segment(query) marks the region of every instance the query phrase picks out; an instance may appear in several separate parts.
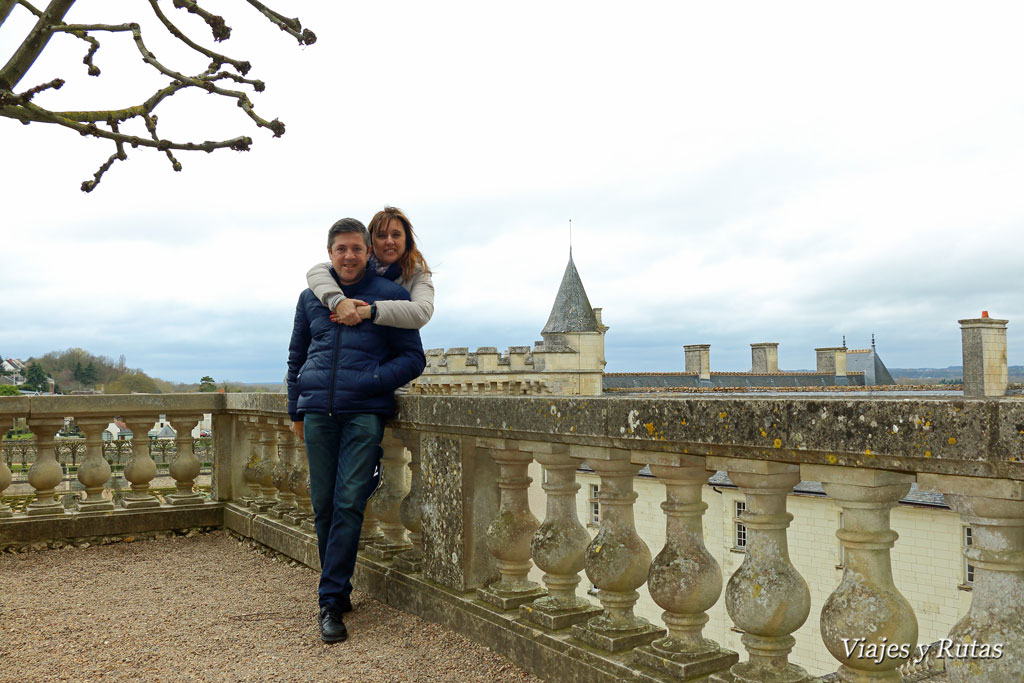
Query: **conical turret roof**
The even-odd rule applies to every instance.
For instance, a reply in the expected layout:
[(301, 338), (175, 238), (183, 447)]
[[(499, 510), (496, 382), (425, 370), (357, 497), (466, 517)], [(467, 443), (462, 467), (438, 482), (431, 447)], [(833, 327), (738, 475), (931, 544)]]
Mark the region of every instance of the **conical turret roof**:
[(598, 332), (599, 325), (573, 260), (570, 248), (569, 260), (566, 268), (550, 314), (542, 334), (561, 333)]

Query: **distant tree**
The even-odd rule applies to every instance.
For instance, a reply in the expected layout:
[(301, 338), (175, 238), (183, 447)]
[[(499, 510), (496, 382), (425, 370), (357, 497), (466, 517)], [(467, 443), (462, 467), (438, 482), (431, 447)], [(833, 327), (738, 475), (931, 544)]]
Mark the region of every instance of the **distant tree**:
[(29, 390), (40, 391), (45, 390), (48, 386), (47, 376), (45, 371), (41, 365), (36, 361), (32, 361), (29, 365), (26, 372), (26, 381), (24, 386)]
[(213, 392), (217, 391), (217, 387), (213, 378), (209, 376), (204, 376), (200, 380), (199, 392)]
[(0, 384), (0, 396), (20, 396), (20, 393), (17, 388), (12, 385), (6, 384)]
[(156, 393), (162, 393), (153, 378), (150, 377), (141, 372), (129, 371), (113, 381), (106, 384), (104, 390), (106, 394)]
[(94, 362), (90, 360), (86, 366), (82, 370), (79, 379), (82, 383), (84, 385), (90, 386), (96, 384), (98, 377), (97, 369)]

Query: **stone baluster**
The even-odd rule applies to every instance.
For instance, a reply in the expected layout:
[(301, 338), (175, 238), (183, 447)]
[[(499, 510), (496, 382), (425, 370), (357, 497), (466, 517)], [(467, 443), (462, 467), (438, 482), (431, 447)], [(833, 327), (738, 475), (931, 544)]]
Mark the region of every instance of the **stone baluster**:
[(600, 614), (603, 610), (577, 595), (577, 586), (581, 579), (579, 572), (584, 568), (584, 557), (591, 537), (579, 520), (576, 507), (576, 492), (581, 488), (575, 477), (577, 462), (570, 456), (566, 445), (546, 442), (520, 442), (520, 448), (531, 452), (547, 475), (542, 487), (546, 494), (546, 513), (544, 521), (533, 535), (530, 548), (534, 563), (545, 572), (543, 580), (548, 590), (548, 595), (520, 608), (521, 617), (551, 630), (561, 629), (587, 620)]
[(746, 511), (740, 519), (747, 529), (746, 553), (743, 562), (730, 579), (726, 591), (726, 609), (735, 626), (743, 630), (742, 642), (748, 653), (748, 660), (733, 665), (728, 672), (713, 674), (709, 680), (714, 682), (739, 681), (746, 683), (802, 683), (814, 680), (805, 670), (787, 660), (796, 640), (790, 635), (805, 622), (810, 610), (810, 593), (806, 583), (790, 561), (786, 531), (794, 516), (786, 511), (787, 496), (800, 479), (799, 466), (782, 463), (715, 457), (707, 457), (707, 467), (727, 471), (732, 482), (746, 495)]
[(86, 455), (79, 465), (77, 476), (85, 491), (86, 499), (77, 501), (77, 506), (80, 511), (105, 511), (115, 509), (112, 501), (104, 497), (104, 488), (111, 475), (111, 468), (103, 455), (102, 433), (110, 422), (108, 418), (82, 418), (75, 421), (79, 428), (86, 436)]
[(708, 505), (702, 501), (703, 486), (713, 471), (706, 470), (705, 457), (648, 452), (636, 452), (633, 460), (648, 463), (652, 473), (666, 487), (666, 500), (660, 505), (666, 516), (665, 546), (652, 562), (648, 576), (648, 591), (654, 601), (665, 610), (662, 618), (668, 630), (668, 635), (636, 650), (633, 655), (636, 662), (679, 680), (689, 679), (728, 669), (738, 662), (738, 654), (702, 636), (703, 629), (709, 618), (706, 613), (719, 599), (723, 585), (721, 567), (704, 545), (702, 519)]
[(408, 533), (411, 549), (402, 552), (393, 559), (393, 566), (401, 571), (412, 572), (421, 572), (423, 562), (422, 524), (423, 484), (421, 461), (420, 433), (392, 428), (392, 435), (402, 440), (403, 444), (410, 454), (409, 468), (411, 476), (410, 490), (400, 504), (400, 518)]
[(645, 583), (651, 563), (651, 551), (635, 530), (634, 505), (637, 495), (633, 488), (633, 480), (641, 467), (630, 462), (630, 452), (622, 449), (571, 445), (570, 452), (574, 458), (583, 459), (598, 475), (601, 481), (599, 499), (603, 512), (598, 532), (586, 550), (585, 567), (588, 578), (599, 589), (598, 598), (604, 608), (603, 614), (571, 628), (572, 637), (605, 652), (616, 652), (647, 644), (665, 634), (664, 630), (635, 615), (633, 609), (639, 597), (637, 589)]
[[(899, 535), (890, 528), (890, 509), (909, 492), (915, 476), (878, 470), (833, 466), (801, 465), (801, 476), (807, 480), (821, 482), (827, 495), (835, 500), (843, 510), (843, 526), (836, 533), (845, 552), (844, 572), (839, 585), (825, 602), (820, 615), (821, 636), (830, 652), (841, 664), (839, 675), (842, 681), (902, 681), (898, 668), (916, 655), (918, 625), (912, 607), (896, 588), (892, 573), (890, 552)], [(848, 644), (859, 642), (865, 646), (851, 649)]]
[(947, 640), (940, 641), (938, 657), (945, 660), (946, 676), (954, 683), (981, 681), (992, 683), (1019, 682), (1024, 671), (1024, 482), (1018, 480), (977, 478), (954, 475), (922, 474), (917, 475), (919, 489), (944, 493), (947, 502), (972, 529), (973, 543), (963, 549), (963, 555), (975, 569), (971, 603), (966, 615), (951, 629)]
[(250, 506), (259, 499), (258, 471), (261, 458), (261, 448), (259, 444), (259, 432), (256, 426), (257, 418), (252, 416), (240, 416), (237, 420), (237, 424), (240, 430), (241, 446), (245, 455), (245, 459), (241, 474), (241, 478), (249, 493), (238, 498), (239, 502), (246, 506)]
[(3, 492), (12, 484), (12, 473), (4, 458), (2, 456), (2, 444), (0, 444), (0, 518), (5, 518), (12, 517), (14, 513), (10, 505), (3, 502), (2, 498)]
[(369, 545), (382, 541), (384, 537), (380, 529), (379, 522), (374, 505), (374, 500), (379, 490), (371, 494), (364, 511), (363, 523), (362, 523), (358, 545), (359, 550), (363, 550)]
[(401, 439), (386, 433), (382, 441), (383, 456), (380, 463), (382, 479), (381, 485), (373, 501), (373, 511), (379, 520), (382, 538), (376, 542), (366, 547), (367, 555), (381, 561), (388, 560), (410, 548), (411, 544), (405, 539), (405, 529), (401, 519), (400, 506), (407, 493), (405, 470), (406, 460), (404, 447)]
[(276, 428), (279, 419), (273, 418), (262, 418), (255, 424), (259, 434), (259, 461), (255, 467), (256, 481), (261, 496), (251, 504), (252, 508), (262, 513), (267, 512), (277, 504), (276, 494), (277, 490), (274, 485), (274, 471), (279, 461), (278, 444), (278, 432)]
[(121, 505), (127, 509), (157, 507), (161, 504), (158, 499), (150, 493), (150, 485), (156, 475), (156, 465), (150, 454), (150, 440), (148, 435), (156, 421), (154, 416), (142, 417), (130, 416), (125, 418), (126, 423), (132, 434), (132, 454), (124, 469), (124, 477), (130, 484), (130, 491), (121, 498)]
[(270, 514), (276, 518), (282, 519), (284, 515), (296, 510), (296, 496), (291, 487), (291, 473), (295, 466), (298, 437), (290, 430), (290, 423), (283, 423), (278, 426), (279, 459), (273, 471), (273, 480), (279, 502), (270, 510)]
[(532, 453), (518, 450), (518, 442), (501, 439), (479, 438), (476, 445), (483, 455), (491, 458), (498, 467), (499, 509), (486, 530), (486, 546), (495, 559), (500, 578), (489, 585), (478, 589), (477, 594), (482, 601), (501, 610), (515, 609), (546, 595), (546, 590), (526, 578), (532, 566), (530, 542), (540, 523), (529, 509), (528, 490), (531, 479), (527, 474), (532, 458)]
[(56, 458), (55, 447), (55, 434), (63, 425), (63, 419), (33, 419), (30, 424), (37, 441), (36, 459), (28, 474), (28, 481), (35, 490), (36, 499), (28, 505), (25, 511), (27, 515), (63, 515), (66, 509), (56, 498), (56, 489), (63, 481), (63, 471)]
[(296, 436), (292, 434), (294, 454), (293, 466), (289, 475), (289, 484), (295, 500), (295, 508), (284, 515), (283, 520), (290, 524), (301, 525), (308, 520), (311, 525), (310, 530), (315, 531), (315, 526), (311, 526), (314, 515), (311, 502), (308, 463), (303, 442)]
[(169, 474), (175, 480), (176, 492), (165, 496), (166, 502), (171, 505), (185, 505), (202, 504), (205, 500), (201, 494), (195, 490), (195, 480), (200, 471), (200, 462), (194, 452), (194, 441), (191, 433), (193, 429), (202, 419), (202, 415), (179, 415), (168, 415), (176, 432), (175, 442), (176, 450), (176, 455), (169, 468)]

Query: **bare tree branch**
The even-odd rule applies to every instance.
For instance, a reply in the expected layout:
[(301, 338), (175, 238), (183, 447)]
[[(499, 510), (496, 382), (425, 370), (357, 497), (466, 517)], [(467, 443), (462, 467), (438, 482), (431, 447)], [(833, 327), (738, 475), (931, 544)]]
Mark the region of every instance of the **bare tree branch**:
[(195, 43), (177, 28), (173, 23), (168, 20), (159, 7), (156, 0), (148, 0), (155, 14), (168, 31), (182, 42), (194, 50), (206, 56), (215, 61), (232, 65), (243, 75), (247, 74), (251, 68), (251, 64), (246, 61), (239, 61), (207, 49)]
[[(253, 141), (247, 136), (198, 143), (162, 139), (158, 129), (159, 119), (155, 112), (164, 100), (185, 89), (197, 88), (211, 94), (231, 99), (259, 127), (266, 128), (279, 138), (285, 131), (285, 125), (277, 119), (268, 121), (256, 113), (246, 90), (223, 87), (227, 81), (260, 93), (266, 88), (263, 81), (246, 77), (251, 67), (249, 62), (232, 58), (199, 45), (169, 20), (158, 4), (160, 0), (146, 0), (165, 29), (186, 47), (209, 58), (211, 62), (206, 70), (194, 76), (187, 75), (158, 60), (145, 44), (139, 24), (135, 22), (116, 24), (85, 23), (65, 24), (63, 18), (76, 0), (51, 0), (42, 12), (25, 0), (0, 0), (0, 26), (18, 3), (36, 15), (38, 20), (16, 52), (0, 72), (0, 116), (17, 120), (24, 124), (49, 123), (74, 130), (83, 136), (111, 140), (116, 150), (82, 186), (83, 191), (92, 192), (116, 161), (126, 160), (125, 145), (156, 149), (166, 155), (174, 171), (180, 171), (182, 166), (171, 150), (211, 152), (220, 149), (248, 150)], [(46, 90), (58, 89), (65, 83), (59, 77), (16, 94), (13, 89), (39, 56), (54, 33), (66, 33), (88, 43), (89, 49), (83, 61), (90, 75), (100, 75), (100, 70), (92, 61), (101, 44), (94, 33), (129, 33), (144, 62), (168, 78), (168, 83), (138, 105), (116, 109), (59, 112), (36, 104), (32, 97)], [(288, 19), (255, 0), (246, 0), (274, 24), (307, 45), (316, 41), (315, 33), (302, 29), (299, 19)], [(172, 0), (174, 6), (198, 15), (210, 26), (216, 41), (228, 39), (231, 31), (222, 18), (203, 9), (193, 0)], [(119, 125), (135, 118), (143, 119), (149, 138), (122, 133)]]
[(2, 24), (6, 19), (13, 9), (14, 5), (16, 4), (17, 0), (0, 0), (0, 24)]
[(300, 44), (307, 45), (311, 45), (315, 43), (317, 39), (316, 35), (311, 31), (307, 29), (303, 30), (300, 22), (298, 18), (289, 19), (270, 9), (257, 0), (247, 0), (248, 3), (257, 9), (281, 29), (296, 38)]
[[(143, 116), (144, 120), (153, 140), (159, 142), (159, 138), (156, 131), (157, 121), (158, 120), (156, 115), (145, 114)], [(172, 165), (172, 169), (176, 172), (180, 172), (182, 170), (182, 166), (180, 163), (174, 156), (170, 149), (165, 149), (164, 152)]]
[[(13, 0), (27, 9), (37, 17), (41, 17), (43, 13), (26, 0)], [(4, 17), (1, 9), (0, 12), (0, 22), (1, 24)]]
[[(127, 158), (123, 148), (123, 143), (116, 141), (116, 152), (108, 158), (108, 159), (97, 171), (91, 181), (83, 181), (81, 188), (82, 191), (87, 193), (92, 191), (100, 182), (104, 174), (113, 164), (117, 160), (126, 160)], [(116, 135), (118, 132), (118, 128), (116, 123), (110, 123), (111, 129)]]
[(24, 76), (46, 46), (52, 35), (53, 26), (62, 21), (65, 14), (69, 11), (75, 0), (51, 0), (45, 11), (39, 18), (36, 24), (14, 54), (0, 71), (0, 89), (13, 90)]
[(203, 18), (206, 23), (210, 26), (215, 42), (220, 42), (226, 40), (230, 37), (231, 29), (225, 23), (223, 17), (211, 13), (199, 7), (197, 3), (192, 0), (174, 0), (173, 4), (178, 9), (184, 8), (190, 13), (196, 14)]

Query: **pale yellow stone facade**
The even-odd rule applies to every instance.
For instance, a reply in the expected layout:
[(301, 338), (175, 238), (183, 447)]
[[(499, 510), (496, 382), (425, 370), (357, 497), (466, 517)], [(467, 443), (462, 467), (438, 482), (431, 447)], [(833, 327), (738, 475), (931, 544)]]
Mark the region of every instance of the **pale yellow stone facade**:
[[(962, 589), (965, 571), (960, 542), (964, 537), (963, 524), (956, 513), (948, 509), (901, 504), (892, 510), (892, 528), (900, 535), (891, 554), (895, 584), (912, 606), (919, 624), (919, 643), (930, 643), (945, 638), (970, 605), (971, 591)], [(790, 494), (787, 509), (795, 517), (788, 530), (790, 560), (807, 582), (811, 595), (811, 613), (804, 625), (793, 634), (797, 642), (789, 660), (816, 676), (836, 671), (839, 663), (830, 655), (820, 637), (819, 616), (823, 605), (842, 577), (840, 545), (835, 533), (840, 523), (840, 507), (824, 495)], [(721, 566), (724, 584), (743, 561), (745, 555), (735, 548), (735, 504), (745, 498), (736, 488), (703, 486), (703, 500), (708, 506), (703, 522), (705, 545)], [(665, 487), (652, 477), (640, 476), (633, 481), (638, 497), (634, 506), (636, 529), (655, 556), (663, 548), (665, 535), (665, 516), (660, 506), (665, 496)], [(703, 634), (735, 652), (744, 653), (739, 631), (734, 629), (726, 612), (724, 594), (708, 613), (710, 619)], [(577, 511), (580, 521), (595, 534), (598, 526), (591, 519), (591, 486), (601, 484), (597, 475), (578, 471)], [(540, 465), (533, 463), (531, 469), (530, 507), (537, 519), (544, 519), (545, 503)], [(661, 626), (661, 611), (642, 586), (635, 613)], [(578, 591), (582, 596), (590, 586), (584, 574)], [(543, 573), (534, 568), (530, 579), (540, 582)]]

